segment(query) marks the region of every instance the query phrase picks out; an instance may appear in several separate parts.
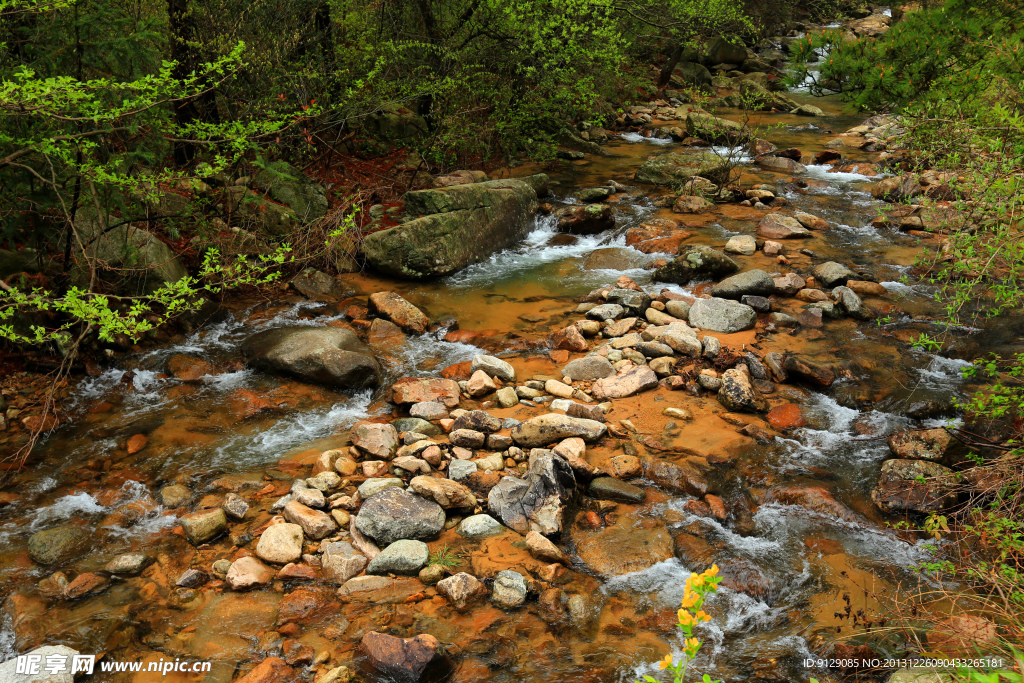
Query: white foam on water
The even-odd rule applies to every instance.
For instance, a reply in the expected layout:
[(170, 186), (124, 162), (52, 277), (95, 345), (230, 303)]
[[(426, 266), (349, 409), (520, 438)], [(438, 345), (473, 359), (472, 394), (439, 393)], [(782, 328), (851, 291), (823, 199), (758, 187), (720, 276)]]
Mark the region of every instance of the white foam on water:
[(242, 433), (234, 435), (214, 449), (213, 466), (228, 466), (239, 471), (277, 461), (285, 451), (330, 435), (370, 416), (369, 407), (372, 400), (372, 391), (363, 391), (329, 407), (286, 416), (268, 427), (256, 433)]
[(753, 158), (749, 154), (746, 147), (742, 146), (735, 146), (731, 147), (721, 146), (711, 146), (710, 151), (724, 160), (738, 164), (749, 164), (753, 162)]
[(65, 521), (77, 516), (101, 514), (108, 509), (99, 504), (92, 495), (83, 492), (75, 494), (63, 496), (50, 505), (38, 509), (29, 525), (33, 530)]
[(671, 144), (673, 141), (671, 137), (660, 138), (646, 137), (636, 132), (628, 132), (620, 134), (620, 138), (624, 141), (632, 143), (649, 143), (659, 145), (664, 145)]
[[(474, 345), (460, 342), (446, 342), (431, 333), (407, 337), (401, 351), (402, 373), (407, 376), (419, 376), (425, 374), (431, 375), (436, 374), (437, 369), (472, 359), (476, 355), (482, 354), (486, 355), (486, 351)], [(421, 371), (420, 368), (429, 362), (433, 363), (433, 369)]]
[(927, 366), (918, 368), (916, 372), (920, 377), (924, 386), (931, 388), (954, 390), (958, 389), (964, 382), (964, 370), (974, 365), (969, 361), (944, 357), (933, 354), (921, 352), (930, 359)]
[(833, 166), (810, 164), (806, 166), (807, 170), (806, 175), (818, 180), (833, 183), (872, 182), (883, 176), (869, 176), (864, 174), (848, 172), (832, 172)]

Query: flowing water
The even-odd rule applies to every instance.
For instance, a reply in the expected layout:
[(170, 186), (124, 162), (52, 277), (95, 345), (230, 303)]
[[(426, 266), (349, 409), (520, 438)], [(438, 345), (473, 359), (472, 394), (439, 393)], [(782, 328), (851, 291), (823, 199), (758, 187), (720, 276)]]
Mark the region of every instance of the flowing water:
[[(215, 662), (206, 680), (229, 681), (237, 667), (274, 651), (279, 605), (294, 584), (241, 595), (215, 585), (197, 592), (173, 587), (181, 571), (239, 553), (228, 537), (195, 552), (175, 530), (177, 517), (157, 504), (159, 488), (171, 483), (188, 484), (198, 505), (215, 502), (228, 490), (259, 501), (259, 515), (231, 527), (234, 536), (257, 530), (270, 518), (265, 509), (321, 451), (347, 444), (346, 429), (360, 418), (392, 414), (385, 390), (347, 395), (271, 376), (243, 367), (237, 344), (250, 333), (275, 326), (344, 324), (346, 304), (319, 304), (288, 295), (276, 301), (236, 303), (223, 319), (173, 343), (126, 356), (78, 384), (73, 393), (78, 419), (47, 436), (31, 463), (6, 489), (19, 497), (0, 512), (0, 591), (6, 600), (0, 639), (0, 660), (43, 643), (60, 643), (115, 659), (192, 658)], [(807, 425), (762, 444), (736, 433), (713, 401), (660, 390), (617, 402), (611, 420), (629, 418), (639, 430), (696, 455), (715, 456), (730, 463), (714, 479), (716, 490), (742, 513), (725, 523), (692, 514), (683, 497), (652, 489), (644, 506), (619, 505), (608, 524), (635, 533), (698, 531), (719, 557), (743, 564), (754, 589), (722, 590), (710, 603), (706, 645), (695, 667), (717, 679), (791, 681), (832, 675), (802, 663), (823, 642), (853, 631), (841, 614), (852, 597), (854, 609), (877, 609), (876, 597), (918, 580), (912, 566), (928, 557), (920, 539), (887, 528), (869, 498), (892, 431), (920, 424), (900, 414), (912, 401), (947, 401), (963, 393), (962, 360), (937, 357), (906, 346), (907, 333), (929, 329), (930, 290), (901, 282), (921, 249), (921, 238), (871, 227), (878, 208), (868, 189), (877, 178), (868, 154), (844, 150), (865, 172), (839, 172), (814, 164), (794, 178), (763, 172), (739, 156), (744, 184), (773, 183), (792, 207), (821, 216), (835, 226), (809, 243), (815, 256), (792, 255), (801, 270), (830, 258), (870, 271), (891, 293), (872, 305), (894, 307), (882, 322), (828, 321), (823, 329), (779, 332), (757, 340), (763, 350), (789, 350), (845, 369), (844, 378), (825, 393), (787, 387), (783, 396), (802, 405)], [(596, 578), (577, 560), (563, 590), (584, 597), (572, 618), (552, 621), (535, 600), (511, 614), (486, 606), (458, 615), (432, 594), (375, 604), (330, 602), (304, 621), (299, 640), (344, 663), (363, 633), (375, 629), (406, 636), (428, 631), (450, 646), (459, 664), (452, 681), (632, 681), (681, 644), (673, 624), (683, 582), (692, 568), (673, 558), (636, 573)], [(397, 291), (437, 320), (457, 318), (462, 341), (442, 341), (444, 329), (380, 349), (389, 377), (430, 376), (477, 353), (506, 353), (522, 378), (558, 373), (545, 348), (547, 335), (571, 321), (576, 298), (625, 274), (656, 293), (648, 263), (671, 255), (645, 254), (625, 245), (625, 230), (657, 217), (679, 216), (655, 207), (649, 186), (618, 197), (616, 229), (595, 236), (558, 235), (552, 218), (541, 217), (523, 243), (443, 280), (426, 283), (396, 282), (366, 274), (342, 276), (355, 298), (386, 289)], [(65, 569), (75, 572), (98, 570), (119, 552), (144, 551), (158, 561), (140, 577), (117, 581), (102, 594), (73, 603), (47, 593), (48, 570), (29, 560), (25, 544), (33, 532), (67, 522), (77, 527), (92, 549)], [(573, 190), (615, 180), (633, 188), (632, 173), (649, 156), (677, 151), (681, 145), (631, 132), (606, 145), (610, 155), (551, 167), (555, 201), (569, 202)], [(816, 119), (760, 113), (750, 123), (781, 148), (797, 146), (807, 159), (838, 133), (861, 122), (833, 100), (816, 100), (827, 115)], [(469, 572), (483, 576), (511, 565), (536, 576), (540, 565), (508, 538), (467, 541), (447, 530), (432, 548), (448, 543)], [(720, 247), (730, 235), (754, 232), (760, 211), (729, 205), (721, 213), (688, 217), (689, 243)], [(777, 486), (822, 487), (849, 512), (840, 516), (812, 506), (758, 501), (765, 491)], [(202, 357), (217, 369), (205, 382), (187, 384), (165, 374), (167, 359), (178, 352)], [(695, 420), (680, 427), (660, 413), (667, 404), (692, 410)], [(760, 253), (739, 259), (744, 267), (777, 271), (778, 263)], [(622, 450), (617, 442), (587, 451), (596, 466)], [(593, 533), (577, 523), (564, 541), (570, 552)], [(544, 411), (522, 407), (491, 412), (521, 419)], [(145, 434), (146, 446), (129, 455), (125, 439)], [(966, 331), (962, 356), (983, 347)], [(130, 674), (97, 674), (98, 680), (128, 680)], [(724, 343), (756, 343), (751, 333)], [(787, 299), (781, 310), (795, 313), (797, 301)]]

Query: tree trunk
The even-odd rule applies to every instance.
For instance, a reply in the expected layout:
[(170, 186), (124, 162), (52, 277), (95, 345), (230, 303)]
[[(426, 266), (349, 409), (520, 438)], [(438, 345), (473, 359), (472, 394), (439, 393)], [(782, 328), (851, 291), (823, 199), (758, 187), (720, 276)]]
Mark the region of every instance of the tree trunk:
[(675, 68), (681, 58), (684, 48), (684, 44), (680, 41), (676, 45), (661, 71), (658, 80), (658, 86), (662, 87), (668, 84)]

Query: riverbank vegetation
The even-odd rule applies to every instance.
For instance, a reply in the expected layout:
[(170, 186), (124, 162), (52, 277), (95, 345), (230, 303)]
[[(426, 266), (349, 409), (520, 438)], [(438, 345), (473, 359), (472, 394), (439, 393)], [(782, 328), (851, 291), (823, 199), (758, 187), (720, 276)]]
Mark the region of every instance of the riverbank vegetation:
[[(922, 257), (914, 273), (932, 286), (945, 311), (934, 332), (917, 339), (920, 347), (954, 352), (959, 338), (991, 317), (1019, 320), (1024, 299), (1024, 35), (1020, 2), (999, 1), (983, 4), (953, 0), (908, 13), (894, 29), (878, 40), (846, 42), (837, 31), (826, 31), (798, 45), (804, 59), (817, 50), (828, 51), (814, 85), (818, 92), (840, 92), (861, 109), (899, 114), (899, 129), (889, 141), (888, 168), (899, 177), (892, 185), (899, 199), (921, 198), (926, 173), (939, 184), (930, 184), (925, 209), (940, 215), (938, 246)], [(936, 560), (921, 567), (940, 589), (926, 591), (911, 609), (914, 617), (944, 608), (948, 616), (951, 601), (966, 614), (984, 614), (998, 622), (999, 638), (984, 638), (986, 649), (1020, 665), (1020, 645), (1024, 637), (1024, 357), (1007, 345), (1007, 352), (978, 359), (967, 373), (975, 392), (961, 403), (966, 423), (955, 433), (965, 442), (976, 465), (962, 485), (968, 495), (956, 512), (930, 516), (925, 525), (937, 538)], [(969, 587), (953, 595), (944, 588)], [(905, 217), (898, 202), (891, 209)]]

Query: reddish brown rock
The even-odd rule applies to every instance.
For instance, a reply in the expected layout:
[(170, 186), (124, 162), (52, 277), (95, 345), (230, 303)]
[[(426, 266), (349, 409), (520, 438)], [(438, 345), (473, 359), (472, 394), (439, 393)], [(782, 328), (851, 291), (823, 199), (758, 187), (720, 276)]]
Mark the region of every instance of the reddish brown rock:
[(278, 573), (276, 578), (283, 580), (314, 580), (318, 578), (317, 572), (314, 568), (304, 564), (288, 563)]
[(678, 227), (675, 221), (671, 221), (671, 225), (658, 224), (652, 221), (627, 230), (625, 237), (627, 246), (631, 246), (644, 253), (677, 253), (682, 243), (694, 233)]
[(835, 380), (835, 374), (829, 369), (808, 361), (799, 358), (795, 356), (787, 356), (784, 362), (784, 368), (790, 375), (816, 385), (823, 387), (829, 387)]
[(387, 318), (405, 331), (417, 334), (424, 334), (430, 321), (425, 314), (402, 297), (393, 292), (376, 292), (369, 297), (370, 310)]
[(167, 371), (176, 379), (186, 382), (198, 382), (204, 377), (215, 373), (213, 366), (205, 360), (185, 354), (174, 354), (167, 360)]
[(126, 449), (129, 454), (134, 454), (142, 450), (148, 443), (148, 437), (143, 434), (136, 434), (128, 438), (126, 445)]
[(556, 348), (574, 352), (586, 352), (590, 347), (579, 330), (575, 325), (571, 325), (555, 333), (552, 337), (552, 343)]
[(372, 680), (384, 679), (398, 683), (418, 683), (425, 680), (439, 679), (451, 670), (451, 665), (436, 638), (428, 634), (421, 634), (413, 638), (400, 638), (373, 631), (363, 636), (357, 651), (357, 666), (361, 673)]
[(102, 592), (107, 588), (110, 582), (108, 578), (91, 572), (80, 574), (80, 575), (67, 585), (64, 591), (65, 597), (72, 600), (82, 598)]
[(436, 378), (419, 378), (405, 377), (400, 379), (392, 385), (392, 392), (393, 402), (397, 404), (410, 404), (431, 401), (439, 402), (450, 408), (458, 405), (460, 392), (458, 383), (450, 379)]
[(765, 496), (761, 503), (777, 502), (786, 505), (796, 505), (804, 507), (823, 516), (860, 524), (864, 521), (859, 516), (844, 505), (835, 500), (831, 493), (822, 487), (811, 487), (789, 486), (772, 489)]
[(798, 404), (788, 403), (776, 407), (769, 411), (766, 418), (770, 425), (775, 429), (780, 431), (800, 427), (806, 424), (803, 418), (801, 409)]
[(295, 666), (304, 666), (312, 663), (315, 656), (315, 652), (314, 648), (290, 637), (282, 642), (282, 652), (284, 660), (288, 665)]
[(283, 659), (276, 657), (269, 657), (261, 662), (247, 674), (237, 679), (234, 683), (286, 683), (294, 679), (295, 675), (294, 669), (287, 664)]
[(714, 517), (720, 521), (726, 521), (728, 514), (724, 501), (721, 497), (711, 494), (706, 494), (705, 499)]
[(338, 603), (330, 590), (303, 587), (299, 588), (284, 596), (278, 604), (277, 617), (279, 624), (308, 621), (338, 608)]

